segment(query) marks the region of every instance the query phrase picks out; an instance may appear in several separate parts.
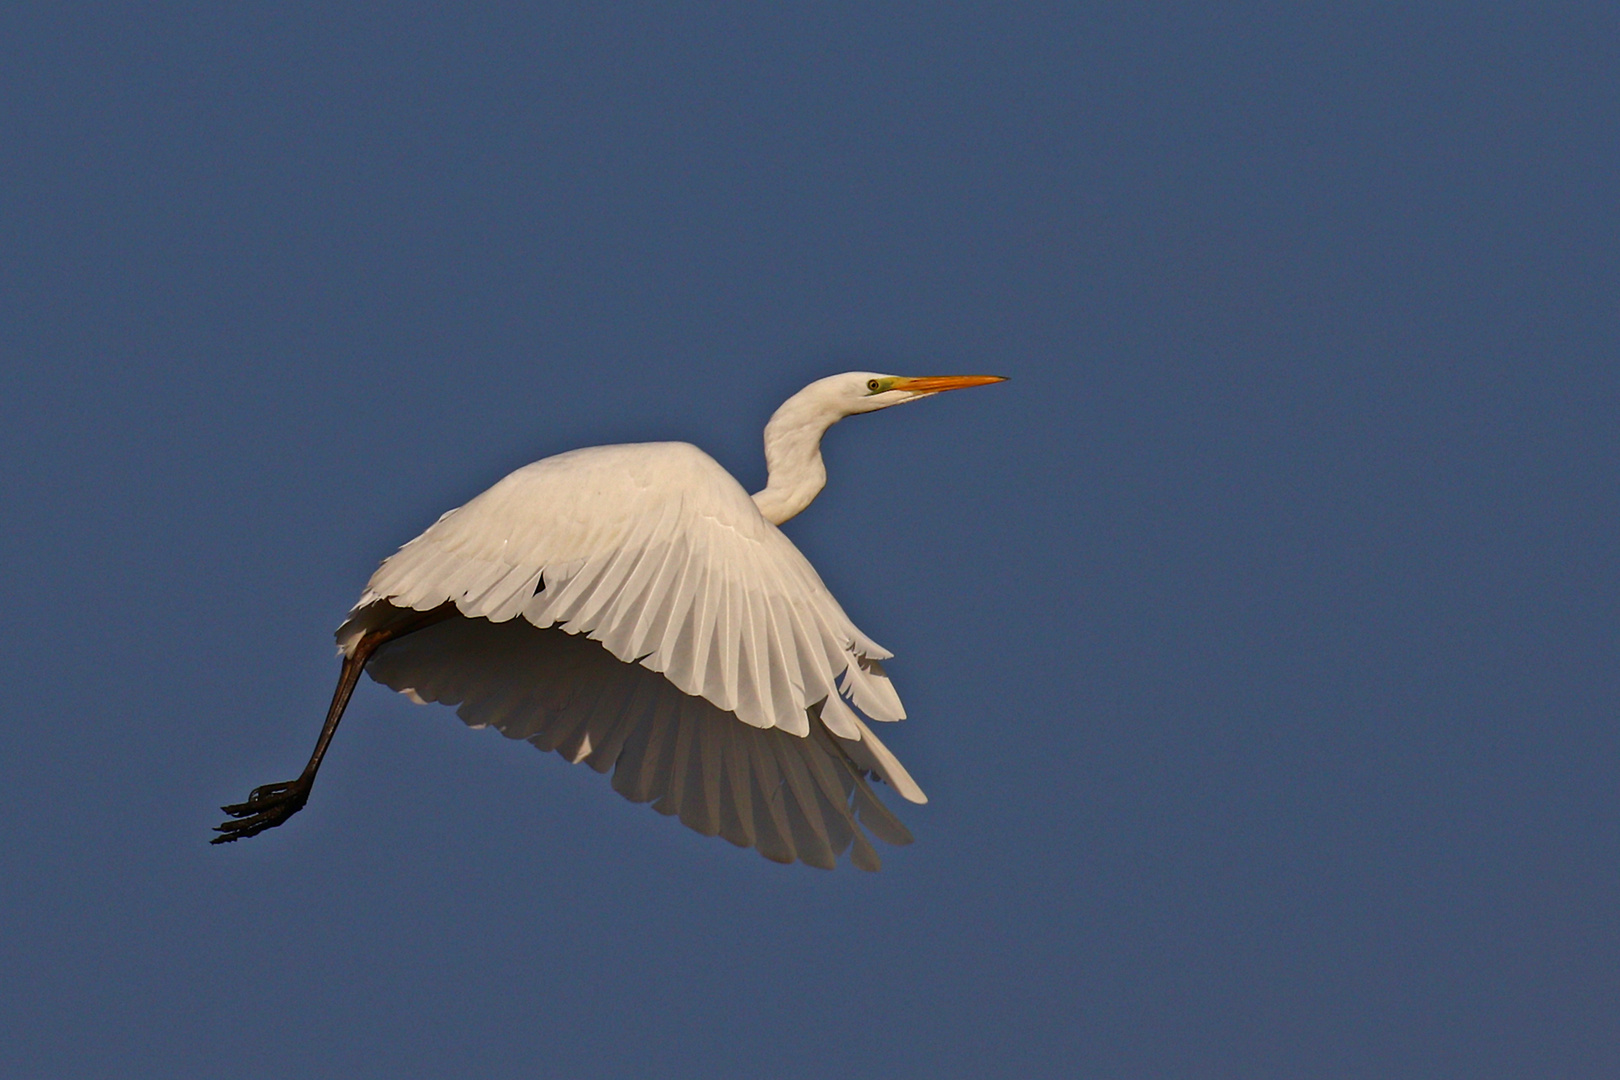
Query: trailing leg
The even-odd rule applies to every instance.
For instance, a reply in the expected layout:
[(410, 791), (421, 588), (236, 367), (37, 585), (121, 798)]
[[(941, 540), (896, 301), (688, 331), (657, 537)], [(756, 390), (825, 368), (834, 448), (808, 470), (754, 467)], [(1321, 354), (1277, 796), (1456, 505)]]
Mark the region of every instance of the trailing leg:
[(294, 780), (267, 784), (254, 789), (245, 802), (221, 807), (231, 818), (215, 828), (219, 834), (209, 842), (219, 844), (253, 836), (283, 823), (304, 807), (323, 758), (367, 662), (378, 648), (388, 641), (422, 629), (457, 614), (452, 603), (428, 612), (416, 613), (393, 626), (373, 631), (362, 637), (350, 655), (345, 657), (327, 716), (312, 754), (300, 776)]

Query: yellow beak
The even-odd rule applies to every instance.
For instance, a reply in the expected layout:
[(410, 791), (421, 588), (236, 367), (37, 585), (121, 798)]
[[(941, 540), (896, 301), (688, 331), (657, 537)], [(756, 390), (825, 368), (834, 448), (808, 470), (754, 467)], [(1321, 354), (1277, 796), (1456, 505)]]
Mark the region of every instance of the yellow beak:
[(969, 375), (965, 376), (939, 376), (906, 378), (898, 377), (891, 389), (915, 393), (935, 393), (945, 391), (987, 385), (1007, 380), (1003, 377), (983, 375)]

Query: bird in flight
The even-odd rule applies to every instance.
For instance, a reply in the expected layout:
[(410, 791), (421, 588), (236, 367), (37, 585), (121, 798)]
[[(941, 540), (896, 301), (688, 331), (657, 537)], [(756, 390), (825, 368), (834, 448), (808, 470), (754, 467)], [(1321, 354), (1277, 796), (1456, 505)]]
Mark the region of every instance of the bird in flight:
[(818, 380), (791, 397), (773, 415), (764, 432), (768, 485), (753, 496), (703, 450), (678, 442), (608, 445), (565, 452), (519, 469), (437, 522), (382, 563), (336, 635), (343, 667), (311, 758), (297, 779), (256, 787), (241, 804), (228, 805), (213, 844), (241, 840), (282, 824), (307, 803), (317, 771), (362, 673), (416, 701), (454, 704), (460, 717), (607, 773), (621, 795), (778, 862), (800, 861), (830, 870), (842, 854), (867, 871), (881, 865), (866, 832), (895, 845), (912, 837), (867, 785), (880, 779), (914, 804), (927, 801), (921, 789), (867, 723), (902, 720), (905, 712), (880, 662), (892, 655), (856, 628), (804, 556), (777, 527), (808, 507), (827, 481), (819, 442), (840, 419), (948, 391), (1005, 381), (997, 376), (908, 377), (853, 371)]

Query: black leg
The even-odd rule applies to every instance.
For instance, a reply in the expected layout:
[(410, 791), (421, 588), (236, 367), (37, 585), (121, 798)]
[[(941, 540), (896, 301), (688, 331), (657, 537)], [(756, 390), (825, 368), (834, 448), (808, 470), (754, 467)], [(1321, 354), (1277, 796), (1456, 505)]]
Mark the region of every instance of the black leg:
[(304, 807), (323, 758), (367, 662), (376, 650), (386, 642), (424, 628), (457, 614), (453, 603), (407, 619), (392, 627), (371, 632), (362, 637), (351, 655), (345, 658), (326, 719), (310, 759), (298, 779), (264, 785), (254, 789), (245, 802), (221, 807), (231, 818), (214, 829), (222, 835), (212, 838), (211, 843), (218, 844), (253, 836), (283, 823)]

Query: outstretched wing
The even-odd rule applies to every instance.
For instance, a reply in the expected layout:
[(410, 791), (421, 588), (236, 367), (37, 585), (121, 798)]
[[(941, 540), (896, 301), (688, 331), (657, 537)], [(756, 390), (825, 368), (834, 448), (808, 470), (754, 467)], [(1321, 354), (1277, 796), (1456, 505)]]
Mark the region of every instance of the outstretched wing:
[(860, 746), (861, 766), (881, 772), (906, 799), (926, 801), (920, 789), (873, 737), (855, 710), (874, 720), (899, 720), (905, 713), (879, 661), (891, 655), (857, 629), (792, 542), (761, 515), (743, 488), (710, 457), (687, 443), (653, 443), (589, 448), (552, 457), (519, 470), (439, 521), (382, 564), (337, 639), (345, 651), (399, 607), (425, 611), (452, 602), (463, 615), (501, 623), (520, 617), (537, 628), (553, 627), (598, 641), (616, 658), (660, 673), (684, 695), (703, 699), (749, 726), (810, 737), (812, 705), (829, 733)]
[(459, 716), (472, 727), (490, 727), (603, 773), (613, 771), (613, 787), (632, 802), (646, 802), (704, 835), (717, 835), (781, 863), (799, 860), (829, 870), (845, 851), (860, 869), (878, 870), (880, 861), (866, 833), (892, 844), (910, 843), (910, 833), (875, 796), (864, 779), (871, 744), (839, 739), (810, 710), (808, 735), (798, 737), (783, 730), (748, 726), (703, 698), (684, 694), (662, 675), (612, 656), (601, 644), (554, 628), (540, 630), (519, 619), (497, 624), (483, 619), (453, 618), (382, 645), (366, 667), (373, 679), (416, 700), (456, 705)]

